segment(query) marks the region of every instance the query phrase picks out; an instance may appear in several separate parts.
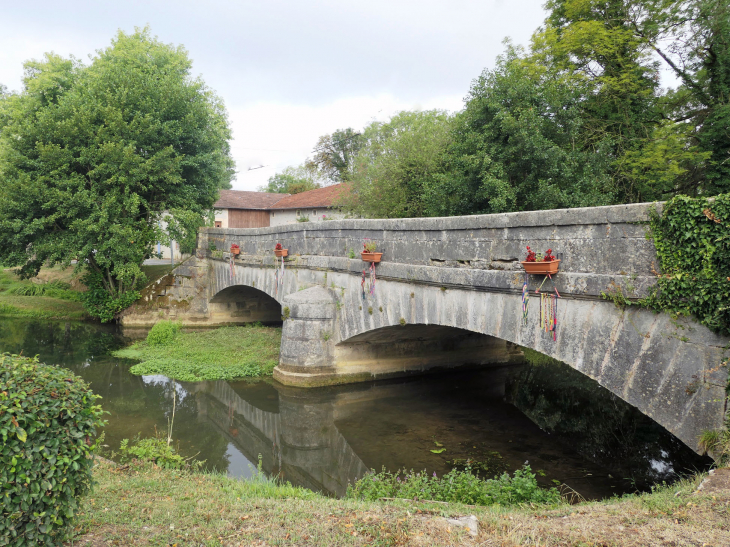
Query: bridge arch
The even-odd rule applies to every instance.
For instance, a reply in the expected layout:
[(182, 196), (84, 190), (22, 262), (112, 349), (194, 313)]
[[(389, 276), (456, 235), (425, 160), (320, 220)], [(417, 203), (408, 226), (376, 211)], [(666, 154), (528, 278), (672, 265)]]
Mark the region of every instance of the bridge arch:
[[(388, 377), (438, 367), (465, 364), (496, 364), (513, 362), (517, 357), (515, 345), (530, 348), (563, 362), (594, 380), (660, 424), (691, 447), (696, 449), (700, 417), (713, 415), (712, 409), (723, 396), (717, 389), (692, 389), (719, 361), (721, 346), (712, 351), (703, 350), (712, 342), (707, 331), (640, 308), (620, 309), (610, 302), (565, 297), (559, 302), (557, 340), (541, 330), (535, 315), (539, 315), (539, 307), (533, 307), (527, 326), (522, 324), (520, 295), (515, 294), (411, 284), (383, 279), (378, 280), (374, 296), (363, 299), (359, 281), (354, 275), (337, 281), (345, 285), (341, 292), (320, 286), (290, 295), (283, 300), (292, 313), (284, 325), (281, 359), (274, 376), (281, 382), (306, 386), (345, 383)], [(532, 298), (532, 306), (540, 301)], [(457, 349), (456, 355), (447, 348)]]

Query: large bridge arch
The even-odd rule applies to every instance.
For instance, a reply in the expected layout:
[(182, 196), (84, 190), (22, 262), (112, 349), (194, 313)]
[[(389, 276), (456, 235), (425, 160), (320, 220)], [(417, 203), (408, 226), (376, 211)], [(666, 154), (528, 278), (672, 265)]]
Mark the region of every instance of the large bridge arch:
[(418, 285), (381, 279), (377, 281), (374, 295), (363, 300), (358, 279), (347, 275), (352, 280), (341, 290), (319, 287), (307, 289), (284, 299), (292, 314), (284, 324), (281, 360), (274, 376), (283, 383), (314, 386), (367, 380), (465, 364), (496, 365), (516, 360), (515, 346), (527, 347), (561, 361), (594, 380), (660, 424), (694, 449), (700, 430), (721, 425), (724, 396), (722, 385), (701, 385), (722, 358), (721, 339), (692, 323), (638, 308), (621, 309), (611, 302), (565, 298), (559, 300), (557, 339), (542, 331), (534, 316), (539, 314), (539, 306), (530, 310), (527, 325), (522, 324), (520, 295)]

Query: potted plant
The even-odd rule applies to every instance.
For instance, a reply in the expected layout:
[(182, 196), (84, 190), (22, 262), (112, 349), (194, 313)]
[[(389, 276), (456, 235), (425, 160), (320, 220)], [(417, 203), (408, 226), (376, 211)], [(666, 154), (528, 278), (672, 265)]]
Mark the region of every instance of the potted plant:
[(560, 260), (555, 258), (552, 254), (552, 249), (548, 249), (543, 257), (539, 255), (528, 246), (527, 247), (527, 256), (525, 260), (521, 262), (524, 269), (528, 274), (540, 274), (545, 275), (554, 274), (558, 272)]
[(230, 253), (233, 255), (239, 255), (240, 253), (240, 249), (239, 245), (235, 244), (232, 244), (230, 248)]
[(284, 248), (281, 244), (282, 243), (277, 243), (274, 250), (276, 258), (277, 257), (287, 257), (288, 255), (288, 249)]
[(374, 263), (380, 263), (383, 252), (376, 252), (376, 243), (372, 241), (368, 241), (363, 244), (363, 250), (361, 253), (361, 257), (363, 261)]

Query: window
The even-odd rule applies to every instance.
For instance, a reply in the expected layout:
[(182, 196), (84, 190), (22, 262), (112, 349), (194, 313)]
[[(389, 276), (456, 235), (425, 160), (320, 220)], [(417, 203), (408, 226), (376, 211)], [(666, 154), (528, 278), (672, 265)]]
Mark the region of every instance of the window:
[(313, 210), (312, 215), (316, 217), (317, 213), (317, 211), (315, 210)]
[(221, 228), (222, 226), (222, 221), (215, 221), (215, 227), (217, 228)]
[(296, 211), (296, 216), (299, 217), (301, 216), (301, 211), (299, 210)]

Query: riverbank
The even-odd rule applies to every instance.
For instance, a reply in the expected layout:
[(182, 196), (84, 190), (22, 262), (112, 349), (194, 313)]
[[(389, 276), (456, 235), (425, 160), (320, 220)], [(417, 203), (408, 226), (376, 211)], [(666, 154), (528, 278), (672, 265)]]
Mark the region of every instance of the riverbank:
[[(0, 317), (27, 318), (33, 319), (82, 321), (90, 319), (81, 301), (81, 295), (86, 289), (80, 278), (79, 272), (75, 272), (73, 266), (66, 267), (55, 266), (49, 268), (44, 266), (35, 278), (21, 280), (12, 269), (0, 268)], [(171, 265), (143, 265), (142, 269), (150, 284), (171, 270)]]
[(8, 317), (59, 320), (86, 320), (88, 316), (80, 299), (80, 291), (83, 287), (71, 269), (55, 268), (42, 268), (38, 276), (32, 280), (22, 280), (9, 269), (0, 269), (0, 316)]
[[(393, 501), (366, 502), (324, 497), (299, 488), (275, 487), (265, 483), (239, 481), (219, 475), (180, 472), (153, 467), (134, 468), (101, 461), (95, 469), (96, 488), (82, 502), (72, 545), (203, 545), (210, 546), (273, 545), (327, 546), (336, 545), (402, 545), (425, 546), (450, 545), (551, 546), (617, 546), (626, 547), (678, 545), (730, 545), (730, 484), (706, 487), (698, 492), (701, 476), (660, 488), (651, 493), (598, 502), (562, 506), (556, 509), (487, 507)], [(474, 514), (479, 524), (478, 536), (472, 537), (466, 528), (450, 523), (442, 517), (462, 517)]]
[(142, 361), (129, 370), (135, 375), (162, 375), (177, 380), (191, 382), (210, 380), (271, 377), (274, 367), (278, 364), (281, 335), (281, 328), (256, 325), (233, 327), (223, 327), (199, 332), (180, 332), (180, 327), (168, 321), (161, 321), (149, 332), (147, 339), (138, 341), (126, 348), (113, 352), (112, 356)]

